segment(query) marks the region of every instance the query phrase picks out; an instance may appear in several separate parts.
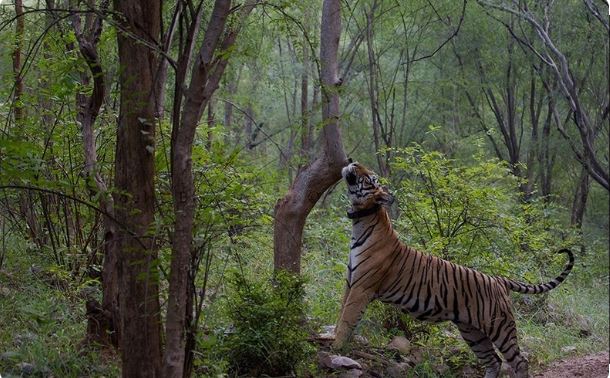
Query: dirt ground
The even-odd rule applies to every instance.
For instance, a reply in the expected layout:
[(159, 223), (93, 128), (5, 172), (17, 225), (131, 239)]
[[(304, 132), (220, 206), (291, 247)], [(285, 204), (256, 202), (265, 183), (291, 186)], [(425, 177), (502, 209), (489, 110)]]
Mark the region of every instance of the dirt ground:
[(598, 353), (586, 356), (569, 358), (557, 361), (553, 363), (545, 370), (533, 375), (537, 378), (570, 378), (574, 377), (593, 378), (606, 378), (610, 377), (609, 372), (609, 355), (608, 351)]

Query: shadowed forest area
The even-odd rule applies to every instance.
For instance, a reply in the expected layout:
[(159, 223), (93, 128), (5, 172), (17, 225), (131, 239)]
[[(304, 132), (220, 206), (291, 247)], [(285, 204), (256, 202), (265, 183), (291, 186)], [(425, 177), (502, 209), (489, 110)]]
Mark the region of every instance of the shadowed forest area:
[[(511, 294), (520, 345), (532, 375), (553, 376), (559, 371), (605, 377), (609, 344), (609, 164), (610, 20), (608, 4), (600, 0), (356, 0), (287, 1), (281, 0), (8, 0), (0, 1), (0, 377), (205, 377), (218, 376), (375, 377), (483, 377), (485, 369), (452, 323), (425, 323), (377, 300), (369, 304), (348, 346), (338, 351), (330, 346), (340, 314), (352, 239), (349, 196), (341, 171), (351, 158), (374, 170), (396, 200), (387, 210), (400, 239), (408, 246), (480, 272), (534, 284), (548, 282), (560, 274), (567, 261), (558, 251), (568, 247), (575, 255), (574, 269), (561, 286), (543, 295)], [(598, 365), (580, 368), (585, 359)]]

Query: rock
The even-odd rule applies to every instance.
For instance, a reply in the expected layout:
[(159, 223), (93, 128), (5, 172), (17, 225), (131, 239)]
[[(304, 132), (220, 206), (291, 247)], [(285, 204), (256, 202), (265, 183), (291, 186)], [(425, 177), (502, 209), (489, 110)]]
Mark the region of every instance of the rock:
[(404, 362), (400, 362), (402, 363), (393, 363), (389, 366), (388, 367), (386, 371), (387, 376), (391, 378), (401, 378), (406, 376), (408, 371), (412, 368), (411, 367), (408, 363)]
[(37, 339), (37, 335), (33, 333), (29, 332), (27, 332), (23, 334), (18, 334), (14, 336), (13, 341), (13, 343), (17, 346), (22, 346), (23, 344), (27, 344), (32, 342), (36, 340)]
[(419, 349), (416, 348), (411, 350), (409, 354), (405, 357), (405, 361), (413, 365), (414, 366), (422, 362), (423, 360), (423, 352)]
[(353, 341), (361, 345), (363, 345), (365, 346), (369, 344), (368, 340), (364, 337), (360, 335), (354, 335), (353, 337)]
[(362, 368), (360, 364), (356, 361), (348, 357), (335, 355), (336, 356), (331, 356), (331, 367), (334, 369), (340, 368), (355, 369), (360, 369)]
[(32, 364), (33, 363), (22, 362), (17, 365), (23, 376), (28, 376), (32, 375), (36, 373), (37, 369), (36, 365)]
[(319, 352), (318, 357), (320, 366), (325, 368), (334, 370), (341, 369), (362, 369), (362, 366), (356, 361), (348, 357), (338, 355), (334, 355), (323, 352)]
[(449, 366), (445, 364), (441, 363), (437, 364), (436, 363), (433, 367), (434, 369), (441, 377), (446, 376), (446, 374), (449, 370)]
[(566, 347), (562, 347), (560, 351), (563, 353), (569, 354), (574, 352), (576, 349), (576, 347), (574, 346), (564, 346)]
[(387, 349), (393, 349), (398, 351), (402, 354), (405, 355), (409, 354), (409, 353), (411, 349), (411, 345), (409, 340), (402, 336), (395, 336), (390, 342), (387, 347), (389, 348)]
[(577, 315), (573, 317), (572, 323), (575, 327), (579, 329), (579, 336), (583, 338), (591, 336), (592, 332), (591, 331), (591, 320), (581, 315)]
[(0, 296), (4, 297), (8, 297), (10, 296), (12, 292), (10, 291), (12, 290), (7, 287), (0, 287)]
[(322, 326), (322, 331), (314, 337), (318, 340), (328, 341), (331, 341), (335, 339), (335, 326), (328, 325), (326, 326)]

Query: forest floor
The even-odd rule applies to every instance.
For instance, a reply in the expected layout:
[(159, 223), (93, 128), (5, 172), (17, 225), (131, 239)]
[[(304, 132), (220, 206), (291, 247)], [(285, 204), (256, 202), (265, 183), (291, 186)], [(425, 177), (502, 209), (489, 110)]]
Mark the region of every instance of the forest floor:
[(605, 378), (610, 376), (609, 371), (609, 351), (604, 351), (598, 353), (585, 356), (562, 359), (552, 363), (547, 369), (540, 373), (534, 374), (534, 377), (539, 378), (570, 378), (575, 377), (598, 378)]

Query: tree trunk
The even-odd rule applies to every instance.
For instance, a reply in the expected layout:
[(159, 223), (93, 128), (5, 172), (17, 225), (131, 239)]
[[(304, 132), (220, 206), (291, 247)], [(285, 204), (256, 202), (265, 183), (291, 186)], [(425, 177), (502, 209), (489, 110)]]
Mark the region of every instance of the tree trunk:
[(389, 176), (388, 168), (383, 157), (379, 150), (382, 148), (382, 132), (381, 117), (379, 113), (379, 92), (377, 80), (377, 72), (375, 54), (373, 43), (374, 35), (373, 27), (374, 15), (377, 3), (376, 0), (371, 7), (370, 11), (367, 14), (366, 38), (368, 58), (368, 71), (369, 76), (368, 87), (373, 130), (373, 138), (375, 150), (374, 152), (378, 162), (379, 172), (380, 176)]
[(571, 213), (571, 217), (570, 224), (580, 230), (582, 228), (582, 224), (586, 208), (590, 185), (590, 176), (587, 171), (584, 167), (582, 167), (577, 185), (575, 190), (574, 195)]
[[(180, 378), (190, 372), (192, 359), (188, 354), (192, 353), (192, 342), (187, 342), (186, 330), (195, 331), (190, 322), (193, 312), (192, 289), (194, 277), (191, 273), (193, 252), (192, 248), (195, 207), (195, 190), (192, 166), (192, 151), (196, 130), (204, 110), (218, 87), (228, 62), (229, 52), (233, 47), (241, 26), (257, 1), (248, 1), (240, 9), (238, 19), (235, 25), (226, 27), (231, 8), (231, 0), (216, 0), (210, 18), (200, 49), (192, 66), (190, 81), (184, 95), (185, 99), (179, 121), (174, 123), (171, 140), (171, 154), (172, 194), (175, 218), (169, 284), (169, 293), (166, 323), (166, 349), (163, 358), (163, 378)], [(186, 58), (178, 63), (188, 68), (191, 53), (181, 54)], [(185, 82), (176, 82), (176, 87), (187, 87)], [(182, 99), (174, 97), (174, 107)], [(196, 31), (198, 27), (190, 29)], [(194, 337), (192, 333), (189, 338)]]
[[(306, 36), (304, 35), (302, 40), (303, 62), (303, 68), (301, 74), (301, 95), (300, 99), (301, 115), (301, 143), (299, 168), (304, 164), (309, 163), (309, 153), (311, 146), (310, 119), (310, 111), (308, 102), (308, 98), (310, 61), (310, 48)], [(305, 33), (309, 31), (308, 27), (309, 23), (308, 17), (309, 13), (309, 7), (305, 11), (303, 19)]]
[(211, 150), (212, 146), (213, 138), (213, 128), (215, 124), (215, 117), (212, 100), (211, 99), (208, 101), (207, 110), (207, 134), (206, 147), (208, 151)]
[(160, 30), (160, 0), (114, 0), (114, 9), (118, 13), (117, 22), (129, 33), (119, 32), (117, 36), (120, 69), (120, 110), (117, 134), (115, 181), (117, 192), (114, 199), (117, 221), (129, 229), (119, 228), (117, 234), (119, 290), (119, 298), (121, 317), (121, 327), (122, 377), (159, 377), (161, 364), (160, 321), (160, 310), (158, 292), (157, 255), (154, 239), (154, 215), (155, 197), (154, 184), (155, 114), (156, 110), (155, 87), (158, 58), (149, 45), (156, 45)]
[[(239, 69), (230, 76), (227, 83), (225, 83), (226, 87), (228, 101), (224, 101), (224, 128), (226, 137), (225, 140), (225, 144), (229, 145), (233, 143), (236, 146), (240, 144), (242, 131), (238, 126), (234, 130), (233, 121), (233, 111), (234, 111), (232, 102), (238, 89), (239, 80), (241, 75), (242, 66), (240, 65)], [(232, 132), (233, 134), (233, 141), (229, 138)]]
[[(114, 205), (106, 184), (97, 166), (97, 154), (93, 126), (96, 120), (105, 95), (105, 86), (104, 75), (96, 46), (102, 31), (102, 16), (98, 15), (89, 30), (81, 30), (81, 24), (80, 15), (75, 13), (72, 18), (72, 22), (79, 50), (90, 70), (90, 76), (85, 72), (81, 73), (81, 83), (85, 88), (88, 84), (91, 77), (93, 81), (93, 90), (90, 96), (81, 92), (76, 95), (76, 100), (78, 111), (76, 118), (81, 127), (85, 160), (84, 171), (92, 197), (99, 197), (99, 206), (105, 213), (103, 217), (103, 247), (104, 255), (102, 275), (102, 289), (103, 293), (101, 306), (95, 299), (89, 298), (87, 302), (88, 323), (86, 341), (102, 345), (118, 347), (120, 336), (119, 324), (120, 320), (118, 289), (117, 260), (118, 253), (116, 239), (116, 225), (114, 221)], [(101, 11), (106, 12), (109, 0), (104, 0), (101, 5)]]
[[(567, 57), (557, 47), (550, 34), (550, 23), (546, 20), (537, 19), (535, 14), (529, 10), (526, 2), (513, 2), (513, 6), (506, 6), (480, 1), (483, 5), (498, 9), (520, 17), (530, 24), (535, 31), (540, 42), (544, 45), (544, 49), (538, 48), (527, 38), (514, 38), (520, 43), (531, 50), (550, 70), (555, 77), (572, 113), (574, 123), (577, 129), (580, 138), (582, 151), (578, 150), (570, 137), (562, 127), (558, 130), (568, 142), (577, 159), (595, 181), (608, 191), (610, 190), (608, 167), (598, 154), (595, 145), (595, 132), (597, 128), (590, 118), (590, 112), (582, 105), (578, 82), (576, 80)], [(542, 2), (543, 12), (547, 16), (551, 11), (552, 2)], [(515, 35), (512, 22), (504, 25), (509, 29), (511, 35)], [(610, 30), (604, 20), (604, 25), (607, 31)], [(589, 12), (593, 9), (588, 6)], [(602, 22), (603, 18), (597, 18)]]
[(278, 270), (283, 269), (296, 273), (300, 273), (300, 264), (303, 230), (307, 216), (313, 207), (325, 191), (340, 178), (340, 170), (347, 162), (341, 139), (339, 124), (339, 100), (338, 87), (341, 83), (341, 79), (337, 77), (337, 56), (341, 27), (340, 0), (325, 0), (323, 4), (321, 27), (321, 44), (320, 51), (322, 98), (323, 127), (321, 132), (319, 157), (310, 165), (306, 166), (299, 171), (287, 194), (276, 203), (275, 210), (274, 235), (274, 268)]
[[(16, 21), (15, 26), (15, 39), (14, 48), (12, 52), (12, 64), (14, 81), (13, 104), (13, 113), (15, 124), (15, 131), (20, 134), (24, 134), (25, 120), (24, 100), (23, 98), (24, 92), (22, 56), (23, 52), (23, 40), (25, 29), (25, 24), (22, 0), (15, 0), (14, 5)], [(19, 194), (19, 207), (21, 216), (25, 221), (30, 238), (40, 247), (44, 246), (43, 239), (32, 199), (31, 193), (28, 190)]]
[(14, 7), (16, 16), (15, 37), (15, 46), (12, 53), (12, 59), (14, 79), (14, 104), (13, 109), (15, 122), (18, 127), (21, 127), (24, 119), (23, 100), (22, 95), (23, 97), (24, 88), (22, 70), (22, 55), (23, 39), (25, 24), (23, 10), (23, 0), (14, 0)]
[(548, 104), (547, 115), (544, 125), (543, 124), (541, 147), (539, 159), (541, 187), (541, 191), (544, 201), (550, 201), (550, 196), (552, 192), (552, 172), (554, 164), (554, 158), (551, 157), (550, 152), (550, 143), (552, 119), (555, 104), (551, 97)]

